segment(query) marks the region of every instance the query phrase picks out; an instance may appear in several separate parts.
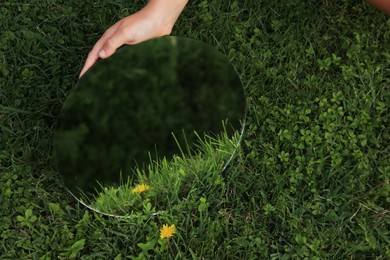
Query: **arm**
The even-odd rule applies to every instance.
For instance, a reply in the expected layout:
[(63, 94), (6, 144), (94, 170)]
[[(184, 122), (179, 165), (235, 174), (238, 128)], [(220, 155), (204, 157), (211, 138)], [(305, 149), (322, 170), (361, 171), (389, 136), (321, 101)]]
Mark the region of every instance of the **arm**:
[(175, 23), (188, 1), (189, 0), (149, 0), (148, 4), (138, 12), (122, 19), (108, 29), (96, 43), (88, 55), (87, 59), (79, 77), (80, 77), (100, 58), (107, 58), (113, 54), (116, 50), (116, 49), (125, 44), (135, 44), (153, 38), (170, 34)]
[(368, 3), (384, 12), (389, 15), (390, 15), (390, 0), (366, 0)]

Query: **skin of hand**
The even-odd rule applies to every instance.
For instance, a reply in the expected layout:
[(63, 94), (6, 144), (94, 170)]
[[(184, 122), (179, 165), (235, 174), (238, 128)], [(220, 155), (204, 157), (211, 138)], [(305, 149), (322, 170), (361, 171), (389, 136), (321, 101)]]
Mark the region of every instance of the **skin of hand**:
[(366, 0), (368, 3), (375, 7), (376, 7), (384, 12), (389, 15), (390, 15), (390, 0)]
[(136, 44), (146, 40), (170, 34), (175, 23), (188, 1), (189, 0), (150, 0), (146, 6), (136, 13), (122, 19), (109, 28), (96, 43), (88, 55), (86, 62), (79, 76), (80, 79), (97, 61), (99, 58), (104, 59), (110, 57), (116, 50), (118, 48), (125, 44)]
[[(79, 78), (83, 76), (90, 67), (94, 65), (99, 58), (103, 59), (111, 56), (116, 50), (116, 49), (125, 44), (136, 44), (149, 39), (170, 34), (175, 23), (188, 1), (189, 0), (150, 0), (146, 6), (142, 10), (119, 21), (108, 29), (96, 43), (88, 55), (86, 62), (79, 76)], [(390, 0), (366, 0), (367, 2), (390, 15)]]

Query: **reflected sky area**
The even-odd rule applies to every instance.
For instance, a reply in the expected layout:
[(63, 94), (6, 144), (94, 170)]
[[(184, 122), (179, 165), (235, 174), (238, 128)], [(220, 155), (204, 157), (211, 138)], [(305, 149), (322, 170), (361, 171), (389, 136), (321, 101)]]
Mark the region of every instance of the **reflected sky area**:
[(240, 80), (234, 68), (224, 55), (207, 45), (195, 40), (179, 37), (168, 36), (154, 39), (135, 45), (121, 47), (112, 57), (100, 61), (87, 72), (70, 92), (59, 116), (54, 134), (54, 151), (58, 171), (65, 185), (77, 199), (82, 193), (91, 194), (100, 188), (98, 182), (104, 186), (118, 185), (120, 174), (124, 177), (134, 174), (132, 170), (136, 167), (143, 170), (153, 160), (185, 154), (188, 146), (191, 150), (198, 139), (195, 132), (202, 136), (206, 134), (212, 136), (224, 132), (224, 126), (229, 135), (241, 130), (245, 112), (245, 98)]

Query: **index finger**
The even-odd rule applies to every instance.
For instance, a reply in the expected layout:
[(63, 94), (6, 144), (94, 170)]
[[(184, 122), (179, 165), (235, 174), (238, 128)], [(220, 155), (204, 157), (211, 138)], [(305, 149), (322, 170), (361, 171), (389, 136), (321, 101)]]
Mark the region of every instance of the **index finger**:
[(109, 28), (103, 35), (95, 44), (92, 49), (89, 53), (84, 66), (80, 73), (79, 78), (81, 78), (96, 62), (99, 58), (98, 54), (100, 50), (103, 46), (106, 40), (110, 38), (112, 34), (114, 34), (117, 29), (119, 26), (119, 22)]

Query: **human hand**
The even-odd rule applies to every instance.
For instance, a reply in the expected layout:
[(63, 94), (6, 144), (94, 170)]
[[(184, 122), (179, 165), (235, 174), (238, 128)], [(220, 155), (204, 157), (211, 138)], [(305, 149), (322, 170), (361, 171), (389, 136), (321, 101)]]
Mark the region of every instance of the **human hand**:
[(366, 0), (367, 2), (380, 10), (389, 15), (390, 15), (390, 0)]
[(95, 64), (99, 58), (104, 59), (110, 57), (116, 50), (116, 49), (125, 44), (136, 44), (146, 40), (170, 34), (176, 21), (188, 0), (150, 0), (148, 4), (143, 9), (136, 13), (122, 19), (109, 28), (96, 43), (88, 55), (86, 62), (79, 76), (79, 78), (83, 76), (89, 68)]

